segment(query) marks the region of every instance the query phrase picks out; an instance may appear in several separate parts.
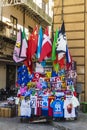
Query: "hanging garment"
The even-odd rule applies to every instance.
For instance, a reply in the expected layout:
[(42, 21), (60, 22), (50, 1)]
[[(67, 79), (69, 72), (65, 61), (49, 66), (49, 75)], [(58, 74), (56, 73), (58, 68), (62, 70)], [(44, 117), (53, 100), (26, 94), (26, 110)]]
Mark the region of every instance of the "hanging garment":
[(20, 111), (21, 116), (30, 117), (31, 117), (31, 113), (30, 100), (24, 100), (24, 98), (21, 102)]
[(51, 104), (52, 109), (53, 107), (53, 117), (58, 117), (56, 118), (60, 117), (63, 117), (64, 113), (63, 115), (63, 101), (61, 99), (58, 99), (54, 100)]
[(75, 112), (75, 107), (74, 107), (72, 102), (71, 97), (66, 97), (66, 100), (64, 100), (64, 117), (67, 118), (72, 118), (76, 117)]

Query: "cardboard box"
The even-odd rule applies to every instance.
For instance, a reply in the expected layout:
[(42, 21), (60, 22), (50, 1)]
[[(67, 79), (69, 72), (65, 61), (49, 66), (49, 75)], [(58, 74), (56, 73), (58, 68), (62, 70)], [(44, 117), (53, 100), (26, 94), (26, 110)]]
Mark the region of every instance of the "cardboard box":
[(18, 105), (18, 116), (22, 115), (20, 113), (20, 105)]
[(16, 107), (8, 108), (9, 107), (5, 108), (1, 107), (0, 110), (0, 116), (3, 117), (12, 117), (16, 116)]

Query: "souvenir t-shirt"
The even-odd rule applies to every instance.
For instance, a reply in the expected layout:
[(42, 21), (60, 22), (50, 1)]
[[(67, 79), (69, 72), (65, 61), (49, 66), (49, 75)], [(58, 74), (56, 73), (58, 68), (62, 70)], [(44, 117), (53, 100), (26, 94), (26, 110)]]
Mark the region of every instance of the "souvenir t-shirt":
[(75, 107), (73, 105), (71, 98), (68, 97), (68, 99), (67, 97), (65, 101), (64, 99), (64, 117), (67, 118), (71, 118), (72, 116), (72, 118), (76, 117), (75, 112)]
[(78, 98), (73, 95), (71, 99), (73, 106), (74, 107), (76, 107), (80, 105), (79, 100), (78, 102)]
[(39, 96), (37, 98), (37, 114), (35, 115), (40, 116), (41, 116), (42, 112), (41, 114), (42, 106), (42, 98), (43, 97)]
[(63, 117), (63, 101), (60, 99), (56, 99), (51, 103), (51, 107), (53, 108), (53, 117)]
[(24, 98), (21, 102), (20, 111), (21, 116), (31, 117), (29, 116), (31, 116), (31, 109), (30, 104), (30, 100), (24, 100)]
[(52, 102), (53, 102), (55, 97), (53, 96), (49, 96), (48, 99), (48, 116), (51, 116), (52, 118), (53, 114), (53, 110), (51, 106), (50, 106)]
[(37, 103), (37, 96), (32, 96), (31, 94), (30, 98), (31, 110), (32, 115), (36, 115), (37, 111), (37, 105), (36, 107)]
[(48, 96), (44, 95), (43, 97), (42, 95), (42, 115), (44, 116), (48, 116)]

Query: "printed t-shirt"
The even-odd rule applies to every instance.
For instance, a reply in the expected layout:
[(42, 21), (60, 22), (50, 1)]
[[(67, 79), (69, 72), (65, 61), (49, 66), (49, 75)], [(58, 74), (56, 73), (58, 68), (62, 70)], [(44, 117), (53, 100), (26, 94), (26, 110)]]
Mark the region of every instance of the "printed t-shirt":
[(44, 116), (48, 116), (48, 96), (44, 95), (43, 97), (42, 95), (42, 115)]
[(30, 98), (31, 108), (31, 113), (32, 115), (36, 115), (37, 111), (37, 96), (32, 96), (31, 94)]
[(53, 110), (51, 106), (50, 106), (52, 102), (53, 102), (55, 97), (53, 96), (49, 96), (48, 99), (48, 116), (51, 116), (52, 118), (53, 114)]
[(71, 98), (66, 98), (66, 100), (64, 100), (64, 117), (67, 118), (71, 118), (72, 116), (72, 118), (76, 117), (75, 112), (75, 107), (73, 107), (73, 104)]
[(31, 116), (31, 109), (30, 104), (30, 100), (24, 100), (24, 98), (21, 102), (20, 111), (21, 116), (31, 117), (29, 116)]
[(41, 114), (42, 106), (42, 98), (43, 97), (39, 96), (37, 98), (37, 114), (35, 115), (40, 116), (41, 116), (42, 112)]
[(50, 106), (53, 108), (53, 117), (63, 117), (63, 101), (61, 99), (57, 99), (53, 101)]

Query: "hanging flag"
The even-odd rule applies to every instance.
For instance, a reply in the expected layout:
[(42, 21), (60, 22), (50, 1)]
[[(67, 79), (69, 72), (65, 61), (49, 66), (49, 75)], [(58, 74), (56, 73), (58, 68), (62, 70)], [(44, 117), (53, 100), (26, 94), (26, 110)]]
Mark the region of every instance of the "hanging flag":
[(21, 47), (22, 41), (21, 43), (22, 35), (22, 31), (20, 29), (19, 32), (17, 34), (17, 38), (16, 42), (13, 53), (13, 59), (16, 63), (24, 61), (25, 59), (23, 56), (21, 59), (20, 55)]
[(31, 40), (32, 42), (32, 36), (30, 34), (30, 37), (28, 39), (28, 44), (27, 53), (26, 51), (27, 56), (26, 61), (25, 59), (24, 63), (29, 69), (30, 73), (32, 73), (32, 57), (31, 52), (32, 44)]
[(32, 32), (30, 39), (31, 37), (31, 50), (30, 48), (31, 53), (31, 57), (36, 53), (38, 44), (38, 28), (37, 25), (33, 31), (33, 34)]
[(54, 36), (54, 40), (52, 46), (52, 59), (53, 61), (56, 60), (56, 48), (58, 36), (58, 31), (57, 29)]
[(58, 28), (55, 33), (53, 42), (52, 47), (52, 57), (53, 63), (53, 67), (56, 72), (57, 74), (59, 70), (58, 57), (56, 51), (57, 42), (58, 38)]
[(71, 58), (70, 52), (67, 45), (66, 46), (66, 63), (71, 63), (72, 61), (72, 56)]
[(58, 73), (59, 69), (59, 65), (57, 55), (56, 56), (56, 60), (53, 61), (53, 67), (56, 73)]
[(21, 40), (21, 44), (19, 56), (21, 58), (26, 58), (27, 56), (26, 55), (27, 47), (28, 47), (27, 43), (26, 36), (24, 28), (23, 29)]
[(66, 68), (67, 70), (71, 69), (72, 63), (72, 58), (70, 54), (70, 52), (68, 48), (68, 46), (66, 46)]
[(66, 38), (65, 29), (64, 20), (61, 27), (61, 28), (59, 32), (58, 40), (57, 45), (56, 52), (57, 50), (58, 56), (58, 60), (61, 60), (64, 56), (66, 52), (67, 39)]
[(65, 67), (65, 60), (63, 56), (58, 62), (60, 67), (60, 69), (66, 68)]
[(42, 27), (40, 26), (38, 37), (38, 42), (37, 53), (37, 57), (39, 60), (40, 56), (41, 50), (43, 37)]
[(47, 57), (51, 56), (52, 49), (52, 45), (48, 32), (48, 27), (47, 29), (46, 27), (45, 32), (43, 36), (43, 40), (42, 45), (41, 52), (39, 60), (41, 62), (42, 61)]

